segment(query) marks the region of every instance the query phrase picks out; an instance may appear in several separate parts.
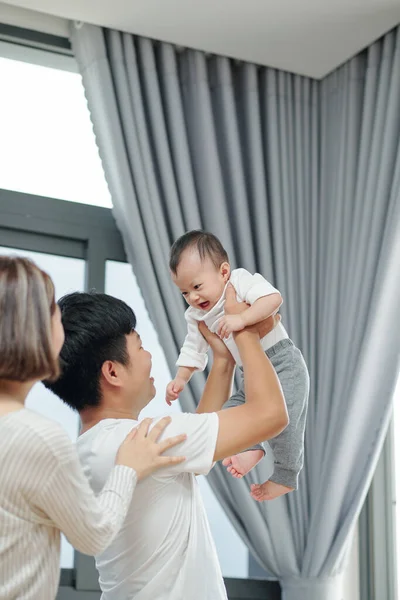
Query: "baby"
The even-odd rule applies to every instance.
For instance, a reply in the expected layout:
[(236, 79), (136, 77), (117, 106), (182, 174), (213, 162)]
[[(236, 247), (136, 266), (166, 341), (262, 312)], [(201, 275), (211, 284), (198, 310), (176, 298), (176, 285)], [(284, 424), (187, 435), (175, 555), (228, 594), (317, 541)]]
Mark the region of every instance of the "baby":
[[(233, 356), (237, 365), (241, 367), (240, 355), (233, 339), (232, 333), (259, 322), (276, 313), (282, 302), (281, 294), (258, 273), (253, 275), (244, 269), (231, 270), (227, 253), (215, 235), (199, 230), (186, 233), (175, 242), (170, 252), (170, 269), (173, 280), (189, 305), (185, 314), (188, 331), (177, 362), (178, 369), (174, 380), (167, 385), (166, 396), (168, 404), (177, 399), (195, 371), (204, 369), (207, 363), (208, 344), (198, 330), (198, 322), (203, 320), (209, 329), (220, 336)], [(271, 500), (298, 488), (298, 474), (303, 467), (304, 435), (309, 389), (309, 378), (307, 368), (301, 353), (289, 338), (283, 326), (279, 324), (260, 341), (278, 376), (284, 393), (290, 421), (288, 427), (277, 437), (269, 441), (274, 454), (274, 472), (268, 481), (260, 485), (253, 485), (251, 493), (255, 501)], [(234, 477), (243, 477), (263, 458), (265, 451), (263, 446), (258, 446), (224, 460), (223, 463)], [(240, 314), (224, 315), (225, 291), (228, 283), (233, 284), (239, 301), (247, 302), (249, 308)], [(226, 402), (225, 409), (245, 402), (243, 371), (240, 389)]]

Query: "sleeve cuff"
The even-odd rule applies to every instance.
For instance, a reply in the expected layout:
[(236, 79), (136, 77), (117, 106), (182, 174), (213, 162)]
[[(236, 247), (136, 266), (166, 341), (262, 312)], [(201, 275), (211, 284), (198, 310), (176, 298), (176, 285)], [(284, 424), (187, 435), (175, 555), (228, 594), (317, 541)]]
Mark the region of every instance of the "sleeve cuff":
[(122, 509), (125, 514), (127, 509), (127, 508), (131, 502), (137, 481), (137, 474), (135, 470), (127, 466), (121, 465), (115, 465), (110, 474), (105, 484), (101, 494), (109, 493), (111, 492), (115, 497), (115, 508), (122, 503), (123, 507)]
[(195, 368), (203, 372), (208, 362), (208, 358), (207, 354), (202, 354), (193, 352), (189, 355), (185, 354), (180, 354), (176, 363), (176, 366), (189, 367)]
[(209, 423), (208, 434), (209, 442), (207, 445), (207, 450), (205, 454), (204, 469), (198, 470), (197, 474), (202, 475), (207, 475), (215, 465), (214, 458), (215, 450), (218, 437), (219, 427), (219, 419), (218, 414), (214, 412), (208, 415), (209, 419)]

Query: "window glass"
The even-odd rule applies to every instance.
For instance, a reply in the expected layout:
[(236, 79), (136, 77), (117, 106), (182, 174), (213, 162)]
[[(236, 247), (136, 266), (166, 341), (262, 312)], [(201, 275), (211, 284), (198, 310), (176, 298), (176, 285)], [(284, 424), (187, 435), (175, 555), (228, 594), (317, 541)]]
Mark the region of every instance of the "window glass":
[(111, 199), (102, 168), (83, 88), (81, 76), (77, 73), (0, 57), (0, 79), (1, 83), (0, 106), (0, 188), (71, 201), (107, 207), (111, 207)]

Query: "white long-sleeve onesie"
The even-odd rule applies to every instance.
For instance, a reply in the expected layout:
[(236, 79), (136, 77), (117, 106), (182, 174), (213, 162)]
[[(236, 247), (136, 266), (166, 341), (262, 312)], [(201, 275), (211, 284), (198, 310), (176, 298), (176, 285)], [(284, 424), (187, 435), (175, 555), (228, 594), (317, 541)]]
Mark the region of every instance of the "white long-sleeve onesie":
[[(211, 332), (216, 332), (220, 320), (224, 315), (224, 309), (226, 286), (223, 293), (215, 306), (208, 312), (191, 307), (186, 310), (185, 317), (187, 322), (188, 332), (177, 361), (177, 366), (193, 367), (202, 371), (207, 366), (207, 358), (208, 345), (198, 329), (198, 322), (203, 320)], [(258, 272), (253, 275), (241, 267), (232, 271), (229, 283), (234, 286), (239, 303), (243, 301), (251, 305), (260, 298), (279, 292)], [(282, 340), (288, 338), (288, 334), (280, 322), (276, 327), (261, 340), (263, 349), (266, 350)], [(231, 334), (224, 342), (239, 366), (242, 365), (239, 352)]]

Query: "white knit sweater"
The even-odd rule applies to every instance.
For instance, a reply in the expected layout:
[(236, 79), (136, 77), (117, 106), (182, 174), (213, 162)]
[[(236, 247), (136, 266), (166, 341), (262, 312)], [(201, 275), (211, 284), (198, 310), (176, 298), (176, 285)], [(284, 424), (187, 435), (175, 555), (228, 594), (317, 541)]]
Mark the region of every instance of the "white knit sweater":
[(59, 580), (60, 530), (74, 547), (84, 553), (94, 555), (104, 550), (116, 535), (126, 515), (136, 483), (136, 472), (125, 466), (114, 467), (100, 495), (96, 498), (83, 474), (75, 448), (62, 428), (53, 422), (27, 408), (0, 417), (0, 600), (55, 600)]

